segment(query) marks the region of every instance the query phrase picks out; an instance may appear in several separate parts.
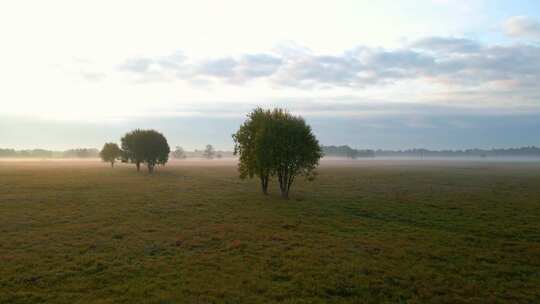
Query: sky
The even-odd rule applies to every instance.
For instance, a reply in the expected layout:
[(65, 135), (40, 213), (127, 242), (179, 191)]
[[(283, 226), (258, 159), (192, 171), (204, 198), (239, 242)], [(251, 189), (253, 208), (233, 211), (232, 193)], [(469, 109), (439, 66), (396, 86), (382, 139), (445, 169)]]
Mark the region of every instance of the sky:
[(540, 145), (540, 1), (507, 1), (488, 0), (316, 1), (239, 1), (158, 1), (36, 1), (0, 1), (0, 148), (42, 148), (58, 150), (79, 147), (101, 147), (105, 141), (119, 142), (121, 135), (135, 128), (153, 128), (164, 133), (172, 147), (181, 146), (190, 150), (212, 144), (219, 149), (232, 149), (232, 135), (253, 107), (282, 107), (304, 117), (323, 145), (349, 145), (356, 148), (389, 149), (427, 148), (434, 149), (496, 148)]

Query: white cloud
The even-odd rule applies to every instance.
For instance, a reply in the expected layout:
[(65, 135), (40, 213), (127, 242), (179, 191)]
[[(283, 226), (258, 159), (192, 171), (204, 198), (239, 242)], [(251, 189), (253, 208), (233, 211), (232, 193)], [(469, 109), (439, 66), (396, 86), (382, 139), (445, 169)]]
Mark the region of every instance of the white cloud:
[(481, 48), (479, 43), (470, 39), (461, 38), (445, 37), (429, 37), (418, 40), (411, 44), (411, 47), (421, 49), (427, 51), (437, 52), (454, 53), (465, 53), (478, 52)]
[(468, 39), (437, 37), (429, 37), (413, 42), (410, 46), (395, 49), (372, 48), (365, 46), (358, 47), (334, 55), (317, 53), (307, 50), (277, 54), (268, 53), (242, 54), (235, 56), (195, 61), (181, 57), (176, 61), (171, 61), (165, 68), (154, 58), (137, 58), (129, 60), (123, 69), (143, 77), (155, 75), (159, 70), (149, 68), (154, 64), (161, 67), (164, 74), (173, 71), (179, 80), (195, 80), (203, 78), (221, 82), (225, 85), (244, 85), (252, 81), (261, 80), (272, 86), (297, 88), (301, 90), (337, 88), (361, 88), (384, 84), (391, 90), (393, 85), (401, 81), (425, 80), (427, 87), (433, 81), (461, 87), (475, 87), (502, 84), (507, 88), (533, 87), (540, 78), (540, 47), (532, 45), (494, 46), (487, 46)]
[(504, 32), (509, 36), (519, 38), (530, 38), (540, 40), (540, 21), (530, 18), (526, 16), (514, 16), (505, 21), (503, 25)]

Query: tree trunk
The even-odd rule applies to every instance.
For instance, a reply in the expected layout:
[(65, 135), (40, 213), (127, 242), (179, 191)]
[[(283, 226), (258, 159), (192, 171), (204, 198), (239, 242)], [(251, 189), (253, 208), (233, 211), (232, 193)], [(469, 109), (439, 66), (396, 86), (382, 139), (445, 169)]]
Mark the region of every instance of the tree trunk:
[(288, 200), (289, 198), (289, 190), (286, 186), (285, 188), (282, 188), (281, 191), (281, 197), (284, 199)]
[(114, 161), (112, 161), (111, 164), (111, 168), (115, 167), (114, 166)]
[(286, 197), (288, 200), (289, 196), (290, 189), (294, 180), (294, 175), (291, 174), (286, 182)]
[(269, 177), (267, 176), (261, 176), (261, 185), (262, 191), (264, 195), (268, 195), (268, 185)]
[(288, 199), (289, 197), (289, 191), (287, 183), (286, 174), (279, 174), (279, 184), (281, 193), (281, 197), (284, 199)]
[(154, 165), (150, 164), (148, 164), (148, 169), (149, 173), (153, 173), (154, 169)]
[(138, 173), (140, 170), (140, 162), (136, 162), (136, 166)]

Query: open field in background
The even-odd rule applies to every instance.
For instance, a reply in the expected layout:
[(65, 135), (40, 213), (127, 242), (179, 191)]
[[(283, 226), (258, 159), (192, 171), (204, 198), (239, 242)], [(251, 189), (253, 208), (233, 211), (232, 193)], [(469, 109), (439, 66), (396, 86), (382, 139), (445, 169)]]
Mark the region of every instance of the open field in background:
[(270, 197), (261, 196), (257, 180), (239, 181), (233, 160), (174, 162), (151, 175), (124, 164), (113, 169), (96, 161), (0, 161), (0, 303), (209, 303), (213, 302), (244, 303), (360, 303), (364, 302), (419, 303), (540, 303), (540, 164), (449, 161), (386, 161), (376, 160), (348, 161), (326, 160), (320, 169), (318, 179), (310, 184), (300, 179), (293, 187), (290, 201), (280, 200), (275, 180), (271, 185)]

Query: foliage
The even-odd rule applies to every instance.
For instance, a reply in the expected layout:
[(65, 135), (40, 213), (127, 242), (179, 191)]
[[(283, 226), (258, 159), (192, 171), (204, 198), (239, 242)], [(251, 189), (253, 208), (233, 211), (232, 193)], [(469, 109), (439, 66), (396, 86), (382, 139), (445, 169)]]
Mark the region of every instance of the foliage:
[(0, 158), (50, 158), (55, 156), (55, 153), (58, 154), (61, 152), (56, 152), (48, 150), (38, 149), (26, 150), (4, 149), (0, 149)]
[(128, 161), (136, 164), (137, 170), (138, 172), (140, 169), (140, 165), (143, 161), (142, 157), (142, 153), (138, 153), (144, 148), (139, 146), (140, 141), (135, 140), (141, 137), (143, 130), (137, 129), (132, 131), (125, 134), (121, 139), (121, 148), (123, 152), (122, 158), (124, 162)]
[(267, 121), (271, 118), (271, 111), (257, 108), (248, 114), (248, 119), (242, 124), (237, 132), (232, 136), (235, 143), (234, 154), (239, 156), (238, 168), (241, 179), (250, 178), (256, 176), (260, 179), (262, 191), (265, 196), (268, 192), (268, 186), (270, 177), (272, 173), (272, 163), (270, 158), (265, 153), (265, 149), (272, 144), (263, 137), (264, 128), (268, 125)]
[(0, 148), (0, 158), (95, 158), (99, 157), (99, 150), (92, 148), (85, 148), (71, 149), (64, 151), (56, 151), (41, 149), (18, 150), (12, 149), (4, 149)]
[(301, 117), (294, 116), (282, 109), (275, 109), (271, 111), (258, 108), (249, 114), (247, 120), (233, 136), (235, 143), (235, 154), (239, 154), (239, 170), (241, 178), (257, 176), (261, 179), (263, 193), (267, 193), (268, 182), (270, 177), (275, 175), (278, 179), (282, 196), (288, 199), (289, 191), (296, 177), (302, 174), (310, 179), (314, 177), (314, 170), (317, 166), (319, 160), (322, 156), (322, 152), (317, 140), (309, 127)]
[(399, 150), (395, 151), (391, 150), (375, 150), (375, 156), (380, 157), (453, 157), (482, 158), (486, 157), (501, 158), (510, 158), (514, 157), (527, 158), (536, 158), (540, 157), (540, 147), (531, 146), (529, 147), (512, 148), (502, 149), (477, 149), (455, 150), (439, 150), (417, 149)]
[(116, 143), (105, 143), (101, 151), (100, 150), (100, 155), (101, 159), (105, 162), (109, 162), (111, 165), (111, 167), (114, 167), (114, 162), (122, 156), (122, 152)]
[(203, 152), (203, 158), (209, 159), (213, 159), (214, 158), (216, 153), (215, 150), (212, 145), (208, 144), (207, 146), (206, 144), (205, 150)]
[(136, 129), (126, 134), (121, 140), (122, 144), (123, 156), (124, 159), (136, 164), (138, 172), (140, 169), (140, 163), (146, 163), (148, 170), (152, 174), (156, 165), (164, 165), (168, 160), (170, 148), (165, 137), (160, 133), (154, 130), (146, 130)]
[(375, 152), (372, 150), (360, 150), (351, 148), (347, 144), (342, 146), (322, 146), (322, 150), (325, 156), (344, 157), (355, 159), (358, 158), (364, 158), (375, 157)]
[(99, 157), (99, 150), (97, 149), (89, 148), (91, 149), (83, 148), (79, 148), (77, 149), (73, 149), (67, 150), (63, 152), (63, 157), (68, 158), (95, 158)]
[(272, 171), (278, 178), (282, 197), (288, 198), (290, 189), (296, 177), (300, 175), (306, 176), (310, 181), (315, 176), (314, 171), (317, 166), (322, 155), (322, 151), (317, 140), (310, 127), (303, 118), (292, 115), (286, 111), (281, 109), (275, 109), (272, 113), (271, 119), (268, 122), (268, 127), (265, 128), (261, 136), (265, 142), (262, 154), (270, 160)]

